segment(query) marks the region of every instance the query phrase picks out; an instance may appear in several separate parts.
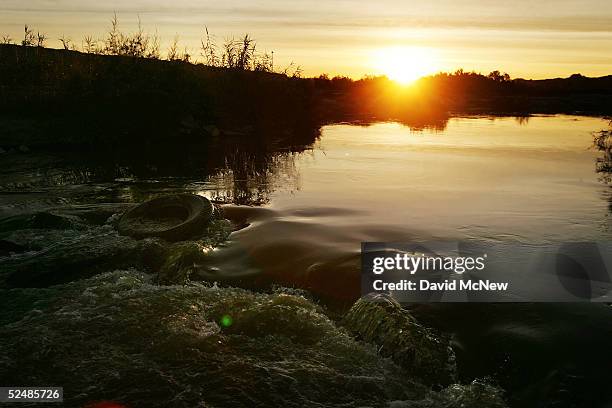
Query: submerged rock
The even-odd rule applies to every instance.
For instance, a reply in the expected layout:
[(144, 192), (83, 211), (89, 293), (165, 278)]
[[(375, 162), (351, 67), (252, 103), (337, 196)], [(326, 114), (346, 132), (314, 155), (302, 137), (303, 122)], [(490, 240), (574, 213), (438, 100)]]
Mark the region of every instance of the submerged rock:
[(345, 316), (343, 322), (344, 326), (357, 337), (367, 342), (372, 343), (379, 347), (379, 353), (384, 356), (389, 357), (408, 372), (420, 381), (433, 386), (445, 386), (454, 382), (456, 377), (456, 367), (455, 356), (447, 339), (420, 325), (409, 312), (403, 309), (398, 302), (388, 296), (382, 295), (374, 295), (359, 299)]
[(196, 270), (197, 264), (203, 259), (205, 248), (197, 243), (188, 241), (174, 244), (170, 246), (166, 252), (166, 258), (158, 272), (158, 283), (165, 285), (172, 284), (184, 284), (188, 282), (191, 276)]

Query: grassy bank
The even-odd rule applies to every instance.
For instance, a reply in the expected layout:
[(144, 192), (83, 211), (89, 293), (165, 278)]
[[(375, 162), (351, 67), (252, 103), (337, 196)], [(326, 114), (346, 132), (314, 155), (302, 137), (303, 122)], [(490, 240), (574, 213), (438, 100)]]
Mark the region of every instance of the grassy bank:
[(565, 79), (535, 80), (512, 79), (496, 71), (486, 75), (458, 70), (451, 74), (443, 73), (423, 78), (410, 86), (400, 86), (384, 77), (373, 77), (360, 80), (338, 77), (301, 78), (296, 74), (276, 73), (266, 56), (255, 58), (254, 48), (246, 35), (242, 42), (235, 43), (221, 55), (210, 54), (204, 63), (191, 63), (189, 57), (178, 53), (162, 61), (149, 46), (142, 49), (128, 44), (140, 44), (141, 40), (124, 37), (117, 50), (79, 52), (70, 49), (58, 50), (34, 45), (0, 44), (0, 147), (6, 150), (25, 146), (48, 149), (106, 149), (145, 148), (166, 151), (216, 139), (249, 140), (260, 147), (302, 145), (314, 142), (320, 125), (345, 121), (397, 120), (416, 128), (444, 128), (450, 113), (525, 115), (536, 113), (574, 113), (600, 115), (612, 115), (612, 77), (591, 78), (575, 75)]
[(11, 45), (0, 45), (0, 123), (4, 146), (23, 144), (48, 147), (66, 145), (77, 146), (114, 147), (132, 145), (139, 146), (146, 143), (165, 145), (180, 141), (195, 141), (224, 134), (244, 136), (255, 135), (287, 135), (310, 138), (314, 125), (313, 103), (309, 83), (281, 74), (204, 66), (180, 60), (166, 61), (158, 59), (103, 55), (73, 51)]

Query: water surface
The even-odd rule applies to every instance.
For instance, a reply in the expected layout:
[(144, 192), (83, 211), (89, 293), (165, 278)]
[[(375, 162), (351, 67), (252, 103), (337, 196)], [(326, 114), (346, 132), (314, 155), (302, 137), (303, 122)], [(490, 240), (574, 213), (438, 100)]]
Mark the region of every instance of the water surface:
[[(208, 279), (224, 276), (269, 275), (275, 281), (298, 284), (326, 296), (352, 298), (358, 290), (359, 251), (361, 241), (419, 241), (472, 239), (491, 242), (540, 243), (605, 240), (610, 238), (609, 219), (609, 189), (595, 170), (595, 160), (601, 154), (592, 148), (593, 132), (606, 126), (606, 122), (598, 118), (567, 116), (536, 116), (528, 119), (476, 117), (451, 119), (443, 131), (415, 131), (396, 123), (382, 123), (369, 126), (339, 125), (325, 127), (311, 151), (286, 156), (266, 181), (267, 201), (263, 209), (227, 208), (233, 217), (244, 217), (249, 226), (233, 234), (231, 244), (211, 255), (209, 271), (201, 274)], [(198, 192), (211, 197), (216, 195), (205, 187)], [(251, 191), (261, 191), (263, 184), (253, 186)]]
[[(0, 382), (17, 381), (21, 384), (63, 384), (72, 405), (108, 398), (145, 406), (254, 406), (438, 406), (467, 399), (473, 388), (455, 388), (434, 394), (368, 345), (349, 337), (337, 318), (359, 295), (359, 249), (362, 241), (477, 240), (487, 242), (540, 243), (610, 240), (610, 189), (595, 165), (600, 153), (592, 148), (593, 133), (608, 126), (604, 119), (574, 116), (537, 116), (528, 118), (451, 118), (444, 129), (416, 131), (397, 123), (327, 125), (310, 145), (265, 148), (218, 139), (204, 149), (173, 157), (122, 156), (97, 158), (14, 152), (0, 157), (0, 218), (37, 213), (48, 215), (5, 223), (0, 237), (28, 248), (24, 252), (0, 257), (2, 281), (25, 264), (34, 275), (0, 291), (0, 334), (6, 346), (0, 349)], [(604, 407), (612, 400), (606, 380), (612, 357), (612, 309), (602, 304), (530, 305), (446, 305), (409, 306), (418, 320), (452, 336), (462, 384), (487, 376), (505, 389), (511, 406)], [(156, 285), (157, 266), (145, 262), (161, 245), (118, 236), (111, 224), (130, 205), (157, 195), (185, 191), (205, 195), (221, 206), (234, 232), (222, 230), (212, 239), (197, 242), (202, 251), (195, 263), (189, 258), (183, 265), (193, 269), (192, 284)], [(232, 315), (236, 323), (228, 328), (218, 323), (221, 315)], [(74, 376), (75, 366), (82, 367), (81, 375)], [(328, 386), (342, 384), (335, 393)]]

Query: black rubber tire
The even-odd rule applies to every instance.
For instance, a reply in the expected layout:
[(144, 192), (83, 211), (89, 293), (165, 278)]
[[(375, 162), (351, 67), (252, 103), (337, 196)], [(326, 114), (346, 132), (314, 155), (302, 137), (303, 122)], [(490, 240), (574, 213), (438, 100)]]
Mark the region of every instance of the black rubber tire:
[(127, 211), (120, 219), (117, 228), (119, 234), (130, 236), (134, 238), (160, 237), (168, 241), (178, 241), (185, 240), (196, 235), (202, 231), (213, 215), (214, 207), (206, 197), (190, 194), (178, 194), (159, 197), (143, 203)]

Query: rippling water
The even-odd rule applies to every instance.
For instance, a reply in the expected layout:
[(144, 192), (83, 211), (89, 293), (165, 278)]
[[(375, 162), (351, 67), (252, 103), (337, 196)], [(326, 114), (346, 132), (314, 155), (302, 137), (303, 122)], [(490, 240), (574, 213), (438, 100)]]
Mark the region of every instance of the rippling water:
[[(6, 223), (0, 237), (28, 247), (25, 252), (1, 258), (3, 279), (28, 264), (35, 277), (12, 286), (43, 287), (3, 289), (1, 334), (9, 345), (0, 352), (0, 379), (15, 378), (22, 385), (50, 384), (54, 378), (67, 386), (75, 403), (108, 398), (137, 404), (190, 406), (205, 401), (214, 406), (253, 406), (259, 404), (306, 406), (326, 403), (334, 406), (405, 404), (396, 406), (437, 406), (457, 394), (432, 394), (368, 346), (349, 338), (335, 320), (359, 295), (359, 253), (361, 241), (426, 241), (434, 239), (472, 239), (494, 242), (541, 243), (610, 240), (610, 188), (596, 171), (597, 151), (592, 148), (593, 132), (607, 127), (604, 119), (573, 116), (539, 116), (528, 118), (452, 118), (444, 129), (414, 131), (397, 123), (327, 125), (312, 146), (293, 146), (262, 152), (241, 149), (211, 150), (186, 169), (180, 159), (160, 163), (146, 158), (88, 161), (68, 156), (6, 154), (0, 176), (0, 218), (41, 212), (58, 218), (40, 218), (19, 229)], [(608, 402), (605, 369), (612, 361), (608, 345), (612, 334), (612, 313), (607, 305), (432, 305), (413, 307), (413, 313), (424, 322), (452, 335), (463, 383), (488, 375), (509, 391), (509, 401), (516, 406), (601, 406)], [(160, 266), (148, 258), (184, 247), (160, 248), (158, 243), (119, 238), (108, 223), (130, 204), (161, 194), (186, 190), (207, 196), (222, 206), (231, 226), (219, 225), (213, 239), (191, 243), (201, 254), (193, 263), (192, 286), (156, 286), (148, 275)], [(240, 316), (234, 331), (223, 329), (218, 322), (221, 314)], [(340, 391), (329, 393), (329, 383), (344, 384)], [(153, 398), (145, 395), (152, 387), (158, 390)]]
[[(398, 124), (388, 123), (365, 127), (333, 126), (324, 129), (322, 137), (311, 154), (304, 154), (295, 162), (296, 188), (273, 193), (270, 204), (274, 210), (306, 212), (304, 219), (318, 218), (316, 208), (335, 208), (337, 213), (321, 212), (322, 224), (342, 228), (348, 224), (368, 226), (384, 229), (400, 228), (407, 234), (420, 237), (463, 238), (538, 240), (596, 239), (610, 237), (604, 225), (608, 213), (607, 188), (600, 183), (594, 167), (594, 160), (598, 153), (591, 148), (593, 130), (607, 127), (605, 121), (594, 118), (560, 117), (534, 117), (524, 124), (512, 118), (464, 118), (451, 120), (443, 132), (412, 132)], [(381, 231), (379, 238), (386, 238)]]
[[(324, 296), (353, 298), (358, 291), (359, 250), (361, 241), (430, 241), (434, 239), (548, 243), (555, 242), (606, 240), (612, 236), (609, 226), (609, 190), (595, 171), (595, 161), (599, 153), (592, 148), (592, 132), (606, 126), (606, 122), (598, 118), (559, 117), (533, 117), (526, 123), (510, 118), (460, 118), (451, 120), (444, 131), (414, 131), (393, 122), (361, 127), (341, 125), (326, 127), (312, 151), (289, 157), (279, 173), (272, 176), (271, 187), (266, 208), (232, 208), (231, 216), (244, 218), (250, 226), (233, 234), (230, 245), (210, 255), (210, 271), (202, 270), (203, 276), (271, 275), (275, 281), (294, 281)], [(202, 194), (211, 195), (203, 188)]]

